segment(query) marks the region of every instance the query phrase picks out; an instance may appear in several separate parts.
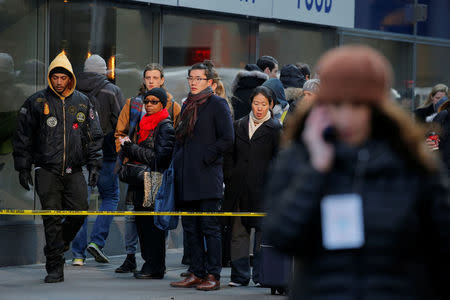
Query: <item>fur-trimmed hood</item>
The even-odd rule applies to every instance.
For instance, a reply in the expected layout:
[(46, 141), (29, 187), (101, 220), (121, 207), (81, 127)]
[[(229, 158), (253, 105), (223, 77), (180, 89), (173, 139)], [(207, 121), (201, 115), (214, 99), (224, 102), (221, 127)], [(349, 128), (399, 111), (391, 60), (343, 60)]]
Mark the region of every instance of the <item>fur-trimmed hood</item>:
[(247, 88), (252, 89), (263, 84), (265, 81), (269, 79), (268, 75), (258, 70), (250, 71), (243, 70), (243, 71), (238, 72), (235, 78), (232, 83), (231, 89), (233, 94), (240, 88)]
[(303, 95), (303, 91), (301, 88), (297, 88), (289, 87), (291, 88), (286, 88), (285, 91), (286, 98), (290, 105), (292, 102), (296, 102), (300, 101)]

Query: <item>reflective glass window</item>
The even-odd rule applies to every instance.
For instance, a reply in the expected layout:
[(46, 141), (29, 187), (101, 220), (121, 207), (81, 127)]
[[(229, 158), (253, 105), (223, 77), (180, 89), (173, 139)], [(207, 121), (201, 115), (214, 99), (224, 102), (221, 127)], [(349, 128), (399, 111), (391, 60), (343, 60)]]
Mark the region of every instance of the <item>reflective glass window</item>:
[(244, 67), (249, 62), (250, 40), (250, 24), (245, 22), (214, 19), (213, 17), (207, 18), (199, 15), (193, 16), (178, 15), (168, 14), (163, 16), (163, 60), (165, 69), (166, 85), (170, 93), (172, 93), (178, 102), (188, 94), (188, 87), (186, 79), (188, 67), (209, 58), (216, 66), (229, 95), (229, 90), (231, 83), (239, 69)]
[(427, 5), (427, 17), (426, 21), (418, 22), (418, 35), (433, 37), (437, 38), (450, 39), (450, 1), (444, 0), (419, 0), (418, 3)]
[(312, 69), (318, 60), (323, 53), (332, 48), (337, 46), (338, 42), (335, 30), (323, 28), (302, 27), (301, 25), (293, 26), (271, 24), (263, 23), (259, 27), (260, 56), (265, 55), (270, 55), (277, 59), (280, 65), (279, 68), (286, 64), (293, 64), (300, 62), (309, 64)]
[(376, 49), (386, 56), (393, 68), (394, 74), (394, 81), (391, 93), (392, 97), (407, 110), (411, 110), (413, 107), (413, 101), (412, 101), (414, 92), (413, 88), (414, 84), (413, 77), (413, 44), (404, 42), (367, 38), (356, 36), (344, 35), (343, 40), (344, 44), (363, 44), (368, 45)]
[(417, 54), (416, 63), (417, 67), (416, 98), (416, 106), (419, 106), (425, 102), (433, 86), (440, 83), (450, 86), (450, 61), (449, 57), (450, 53), (450, 47), (438, 46), (433, 45), (417, 44)]
[[(18, 178), (18, 172), (14, 170), (12, 155), (12, 139), (16, 126), (17, 113), (27, 97), (43, 87), (44, 62), (43, 53), (44, 40), (42, 39), (44, 30), (43, 26), (44, 22), (41, 14), (45, 13), (44, 1), (6, 0), (0, 2), (0, 137), (0, 208), (29, 209), (34, 208), (35, 190), (27, 191), (20, 186)], [(0, 222), (24, 220), (32, 220), (33, 217), (0, 216)]]
[(407, 34), (414, 34), (414, 28), (413, 24), (414, 20), (413, 8), (414, 0), (355, 0), (355, 28), (383, 31)]

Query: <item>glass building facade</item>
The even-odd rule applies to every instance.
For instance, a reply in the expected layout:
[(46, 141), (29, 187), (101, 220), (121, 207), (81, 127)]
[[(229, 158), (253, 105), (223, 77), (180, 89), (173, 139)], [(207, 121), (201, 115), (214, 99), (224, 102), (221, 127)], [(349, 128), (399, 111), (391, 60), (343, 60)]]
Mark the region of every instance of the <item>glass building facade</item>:
[[(165, 66), (166, 87), (178, 102), (187, 95), (186, 70), (195, 62), (211, 59), (216, 65), (228, 91), (236, 73), (248, 63), (255, 63), (260, 55), (271, 55), (278, 59), (281, 65), (290, 63), (303, 62), (313, 66), (325, 51), (339, 45), (358, 43), (367, 44), (381, 51), (391, 63), (394, 69), (396, 98), (406, 109), (411, 110), (421, 104), (434, 84), (441, 83), (450, 84), (450, 0), (355, 0), (355, 28), (344, 28), (262, 18), (147, 3), (143, 1), (21, 0), (0, 0), (0, 208), (35, 209), (40, 207), (38, 198), (33, 189), (27, 192), (19, 185), (18, 174), (13, 167), (11, 139), (15, 129), (16, 114), (26, 97), (47, 86), (46, 75), (48, 64), (62, 50), (68, 55), (76, 74), (82, 72), (85, 59), (91, 54), (100, 54), (108, 64), (109, 78), (121, 88), (126, 98), (135, 96), (142, 81), (142, 71), (145, 65), (151, 62), (159, 62)], [(2, 237), (2, 227), (18, 224), (41, 224), (41, 217), (0, 216), (0, 241)], [(427, 18), (416, 23), (417, 15), (424, 11), (416, 8), (421, 4), (425, 5)]]

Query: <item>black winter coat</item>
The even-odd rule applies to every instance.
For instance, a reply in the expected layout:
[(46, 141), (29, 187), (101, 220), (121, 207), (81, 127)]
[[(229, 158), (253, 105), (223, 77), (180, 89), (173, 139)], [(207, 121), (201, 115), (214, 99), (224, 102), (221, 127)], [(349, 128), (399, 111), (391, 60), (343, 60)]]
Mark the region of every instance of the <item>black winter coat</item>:
[(125, 100), (120, 88), (107, 80), (106, 76), (97, 73), (89, 72), (85, 72), (78, 75), (77, 80), (77, 89), (87, 95), (90, 99), (98, 113), (102, 130), (104, 134), (103, 149), (103, 159), (109, 161), (115, 161), (117, 157), (115, 146), (114, 132), (116, 128), (118, 117), (125, 102)]
[[(439, 152), (443, 161), (448, 169), (450, 170), (450, 112), (446, 109), (437, 114), (433, 120), (432, 124), (436, 124), (440, 127), (437, 127), (436, 132), (439, 136), (440, 140), (439, 145)], [(433, 125), (431, 128), (435, 128)]]
[[(267, 199), (270, 215), (266, 220), (265, 232), (270, 242), (287, 253), (296, 255), (302, 267), (295, 273), (295, 291), (290, 295), (292, 299), (437, 299), (437, 294), (443, 299), (450, 299), (450, 203), (447, 177), (440, 173), (428, 175), (421, 174), (406, 167), (404, 162), (386, 143), (373, 141), (358, 151), (338, 146), (333, 170), (327, 176), (317, 172), (310, 164), (304, 147), (296, 143), (281, 153), (273, 170), (267, 191)], [(359, 193), (362, 198), (365, 242), (362, 248), (350, 250), (326, 250), (322, 244), (321, 221), (321, 200), (325, 195)]]
[(86, 164), (90, 167), (102, 167), (102, 149), (103, 135), (97, 114), (94, 110), (87, 96), (75, 90), (71, 95), (62, 100), (49, 87), (30, 96), (25, 102), (19, 112), (17, 127), (13, 142), (14, 148), (14, 162), (16, 170), (26, 169), (30, 170), (33, 164), (60, 175), (80, 171), (82, 166)]
[(122, 148), (124, 155), (132, 161), (142, 163), (149, 166), (153, 170), (162, 172), (169, 167), (172, 157), (173, 150), (175, 142), (175, 134), (171, 119), (168, 118), (161, 121), (154, 130), (154, 134), (149, 136), (146, 140), (142, 141), (139, 145), (132, 143), (126, 143)]
[[(272, 118), (262, 124), (255, 132), (250, 141), (249, 136), (249, 116), (234, 122), (235, 138), (234, 146), (226, 156), (224, 168), (225, 178), (225, 200), (223, 204), (223, 211), (234, 211), (249, 212), (260, 212), (264, 211), (264, 184), (269, 166), (272, 160), (276, 155), (278, 151), (281, 129), (280, 123)], [(260, 228), (261, 218), (242, 218), (243, 226)]]
[(414, 112), (415, 118), (417, 121), (425, 123), (427, 117), (435, 113), (434, 105), (433, 104), (429, 104), (431, 105), (421, 108), (417, 108)]
[(252, 93), (255, 88), (262, 85), (265, 81), (269, 79), (268, 75), (260, 71), (256, 70), (252, 71), (248, 71), (244, 70), (239, 72), (236, 76), (232, 84), (232, 91), (233, 95), (231, 99), (232, 104), (234, 112), (234, 117), (236, 121), (248, 115), (251, 110), (251, 106), (250, 97)]
[(230, 109), (226, 100), (213, 94), (198, 110), (198, 117), (191, 137), (186, 137), (183, 142), (177, 141), (174, 152), (173, 158), (173, 162), (175, 181), (176, 199), (179, 204), (183, 206), (183, 202), (190, 201), (210, 199), (222, 199), (223, 195), (223, 154), (233, 145), (234, 135), (232, 119)]

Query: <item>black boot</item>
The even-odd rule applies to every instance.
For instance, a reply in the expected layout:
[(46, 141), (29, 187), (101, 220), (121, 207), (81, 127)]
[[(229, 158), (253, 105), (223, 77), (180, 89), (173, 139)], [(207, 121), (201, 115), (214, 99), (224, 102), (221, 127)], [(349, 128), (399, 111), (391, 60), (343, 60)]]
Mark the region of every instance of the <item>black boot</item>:
[(46, 267), (48, 275), (44, 278), (45, 283), (52, 283), (63, 282), (64, 280), (64, 263), (58, 263), (54, 264), (48, 264)]
[(115, 270), (116, 273), (132, 273), (136, 271), (136, 261), (135, 254), (128, 254), (125, 260), (122, 265)]

